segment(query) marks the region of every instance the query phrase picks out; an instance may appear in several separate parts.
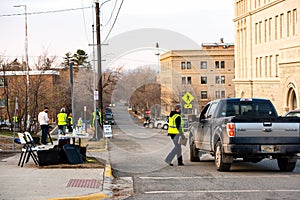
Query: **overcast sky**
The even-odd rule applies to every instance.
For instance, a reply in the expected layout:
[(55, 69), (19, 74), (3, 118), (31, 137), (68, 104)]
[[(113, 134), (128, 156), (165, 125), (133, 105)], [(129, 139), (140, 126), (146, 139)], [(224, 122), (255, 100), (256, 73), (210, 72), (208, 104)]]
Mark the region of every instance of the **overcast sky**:
[[(13, 7), (16, 5), (22, 5), (26, 4), (28, 15), (28, 52), (31, 66), (36, 61), (37, 57), (45, 53), (50, 56), (56, 56), (60, 59), (68, 52), (75, 53), (77, 49), (84, 49), (90, 56), (93, 48), (88, 45), (93, 43), (92, 36), (92, 26), (95, 22), (93, 0), (0, 0), (0, 55), (7, 60), (12, 60), (17, 57), (21, 60), (24, 55), (24, 38), (25, 34), (24, 27), (24, 7)], [(124, 0), (114, 28), (108, 38), (137, 29), (150, 28), (156, 28), (169, 30), (184, 35), (199, 44), (209, 42), (219, 42), (220, 38), (224, 38), (225, 42), (234, 42), (234, 26), (233, 22), (234, 10), (234, 0), (228, 0)], [(117, 4), (113, 14), (112, 19), (108, 21), (113, 10), (116, 0), (110, 0), (102, 6), (101, 11), (102, 25), (101, 39), (105, 39), (113, 23), (122, 0), (117, 0)], [(101, 4), (105, 0), (100, 0)]]

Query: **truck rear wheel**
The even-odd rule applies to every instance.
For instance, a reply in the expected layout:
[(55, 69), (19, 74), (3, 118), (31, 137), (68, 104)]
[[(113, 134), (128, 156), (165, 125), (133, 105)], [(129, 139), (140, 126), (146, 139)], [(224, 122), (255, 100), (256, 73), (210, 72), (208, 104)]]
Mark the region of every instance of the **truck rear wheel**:
[(277, 158), (277, 163), (280, 170), (280, 171), (287, 172), (291, 172), (295, 169), (296, 163), (296, 161), (293, 161), (296, 159), (282, 158)]
[(225, 163), (223, 162), (226, 156), (223, 151), (221, 141), (218, 141), (216, 145), (215, 152), (215, 164), (218, 171), (229, 171), (231, 166), (231, 163)]
[(197, 150), (194, 142), (194, 140), (190, 145), (190, 161), (193, 162), (199, 162), (200, 160), (198, 148)]

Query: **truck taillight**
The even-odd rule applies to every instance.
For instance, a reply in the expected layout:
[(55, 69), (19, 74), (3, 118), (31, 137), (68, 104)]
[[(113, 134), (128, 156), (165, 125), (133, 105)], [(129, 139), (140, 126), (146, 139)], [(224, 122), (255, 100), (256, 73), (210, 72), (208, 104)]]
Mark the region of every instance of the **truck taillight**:
[(234, 137), (235, 135), (235, 128), (234, 123), (228, 123), (227, 126), (227, 132), (229, 136), (230, 137)]

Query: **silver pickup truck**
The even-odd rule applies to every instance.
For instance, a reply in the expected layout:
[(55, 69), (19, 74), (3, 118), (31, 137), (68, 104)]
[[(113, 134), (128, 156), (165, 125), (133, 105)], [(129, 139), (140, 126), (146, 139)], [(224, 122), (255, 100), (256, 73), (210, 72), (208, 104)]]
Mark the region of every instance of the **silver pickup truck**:
[(247, 162), (258, 162), (265, 158), (270, 158), (277, 159), (278, 166), (281, 171), (293, 171), (296, 165), (297, 159), (297, 155), (300, 151), (300, 118), (294, 117), (279, 117), (276, 110), (270, 100), (257, 98), (248, 99), (238, 98), (228, 98), (226, 99), (221, 99), (209, 102), (203, 109), (200, 115), (199, 122), (191, 124), (189, 131), (190, 151), (190, 161), (195, 162), (200, 161), (200, 156), (204, 153), (209, 153), (215, 157), (215, 164), (218, 171), (229, 171), (232, 164), (235, 159), (240, 158)]

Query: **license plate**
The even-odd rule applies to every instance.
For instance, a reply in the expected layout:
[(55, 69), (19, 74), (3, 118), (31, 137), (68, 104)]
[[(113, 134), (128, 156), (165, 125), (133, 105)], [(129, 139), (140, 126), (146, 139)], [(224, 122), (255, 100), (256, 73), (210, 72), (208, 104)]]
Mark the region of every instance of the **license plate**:
[(261, 152), (271, 153), (274, 152), (274, 146), (272, 145), (261, 145)]

